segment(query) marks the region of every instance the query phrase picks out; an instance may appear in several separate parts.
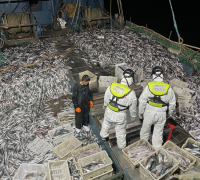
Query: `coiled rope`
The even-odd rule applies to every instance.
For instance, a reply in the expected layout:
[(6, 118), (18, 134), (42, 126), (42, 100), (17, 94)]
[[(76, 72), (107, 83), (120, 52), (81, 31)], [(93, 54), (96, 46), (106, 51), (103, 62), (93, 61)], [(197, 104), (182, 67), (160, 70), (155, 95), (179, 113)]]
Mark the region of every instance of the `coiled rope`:
[[(45, 58), (49, 58), (50, 56), (45, 56), (41, 58), (34, 63), (30, 64), (24, 64), (11, 66), (6, 68), (0, 69), (0, 71), (4, 70), (8, 70), (15, 67), (21, 67), (19, 66), (24, 67), (28, 67), (33, 66), (40, 62), (41, 60)], [(73, 40), (74, 46), (70, 49), (71, 50), (65, 53), (59, 53), (59, 52), (52, 55), (51, 56), (52, 57), (56, 55), (65, 55), (71, 52), (75, 47), (75, 41), (73, 36)]]

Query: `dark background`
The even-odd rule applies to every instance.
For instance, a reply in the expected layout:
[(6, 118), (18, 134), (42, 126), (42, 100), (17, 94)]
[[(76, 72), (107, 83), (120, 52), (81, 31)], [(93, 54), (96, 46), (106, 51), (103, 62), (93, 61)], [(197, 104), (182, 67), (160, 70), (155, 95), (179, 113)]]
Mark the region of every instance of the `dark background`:
[[(172, 14), (169, 2), (169, 0), (121, 0), (122, 2), (123, 11), (124, 15), (124, 19), (130, 21), (130, 16), (132, 22), (138, 25), (142, 26), (146, 26), (146, 23), (148, 28), (153, 30), (158, 33), (168, 38), (171, 31), (172, 31), (171, 37), (170, 39), (174, 41), (178, 41), (178, 39), (174, 26)], [(183, 43), (188, 44), (194, 46), (200, 47), (200, 0), (180, 1), (182, 0), (171, 0), (172, 5), (180, 36), (182, 37), (184, 41)], [(112, 15), (114, 16), (115, 13), (119, 13), (118, 10), (117, 0), (112, 0)], [(110, 0), (104, 0), (104, 6), (107, 11), (110, 12)]]

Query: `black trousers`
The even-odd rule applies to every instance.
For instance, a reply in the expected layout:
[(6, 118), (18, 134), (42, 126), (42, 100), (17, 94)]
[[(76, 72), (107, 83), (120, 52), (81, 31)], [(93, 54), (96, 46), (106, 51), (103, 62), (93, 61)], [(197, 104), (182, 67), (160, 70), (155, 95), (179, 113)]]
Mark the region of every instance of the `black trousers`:
[(80, 129), (84, 126), (82, 125), (87, 126), (88, 126), (89, 122), (89, 115), (90, 107), (79, 107), (81, 108), (81, 112), (79, 113), (78, 114), (75, 110), (75, 124), (77, 129)]

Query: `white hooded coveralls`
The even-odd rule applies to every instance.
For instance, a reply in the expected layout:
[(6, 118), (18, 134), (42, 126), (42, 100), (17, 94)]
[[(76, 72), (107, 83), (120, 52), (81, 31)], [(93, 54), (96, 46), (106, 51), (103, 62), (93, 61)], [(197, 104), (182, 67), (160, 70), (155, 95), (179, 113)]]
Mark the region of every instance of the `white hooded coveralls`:
[[(152, 124), (154, 124), (154, 128), (152, 140), (152, 144), (156, 149), (160, 147), (162, 145), (163, 139), (163, 131), (166, 120), (166, 116), (167, 106), (163, 107), (155, 107), (148, 104), (147, 102), (149, 99), (149, 97), (154, 97), (154, 96), (150, 91), (148, 85), (147, 85), (145, 89), (143, 91), (139, 99), (139, 114), (143, 114), (144, 120), (143, 119), (143, 124), (140, 133), (140, 139), (145, 139), (148, 141)], [(166, 103), (169, 103), (169, 115), (173, 115), (172, 114), (175, 109), (176, 103), (175, 95), (171, 87), (168, 89), (168, 93), (162, 96), (161, 95), (161, 100)], [(163, 81), (162, 78), (156, 78), (155, 81), (159, 81), (159, 82)]]
[[(104, 121), (103, 121), (101, 130), (100, 135), (102, 138), (106, 138), (109, 137), (109, 130), (113, 122), (115, 125), (115, 129), (117, 141), (117, 144), (120, 149), (123, 149), (126, 145), (126, 134), (127, 116), (127, 110), (118, 112), (116, 112), (112, 110), (108, 107), (108, 105), (113, 96), (110, 90), (110, 85), (105, 92), (104, 101), (104, 106), (106, 106), (104, 117)], [(126, 106), (129, 106), (130, 115), (133, 117), (136, 117), (136, 111), (137, 103), (137, 99), (134, 91), (132, 91), (126, 96), (118, 100), (118, 104)]]

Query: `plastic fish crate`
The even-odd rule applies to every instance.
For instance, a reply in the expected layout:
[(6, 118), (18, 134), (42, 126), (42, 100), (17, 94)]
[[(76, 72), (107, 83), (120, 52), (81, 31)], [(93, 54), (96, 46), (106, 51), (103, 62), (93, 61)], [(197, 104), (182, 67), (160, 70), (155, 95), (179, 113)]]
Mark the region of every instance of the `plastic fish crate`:
[(75, 115), (74, 118), (70, 118), (70, 120), (67, 115), (71, 113), (75, 114), (75, 110), (71, 110), (73, 111), (69, 111), (60, 113), (57, 114), (58, 119), (58, 123), (59, 121), (60, 125), (63, 125), (67, 123), (71, 124), (75, 124)]
[(75, 158), (75, 156), (79, 154), (88, 150), (90, 150), (96, 148), (97, 148), (99, 153), (101, 150), (98, 145), (97, 143), (93, 143), (91, 144), (78, 149), (72, 151), (73, 160), (77, 169), (78, 169), (78, 167), (77, 163), (78, 163)]
[(56, 155), (59, 159), (64, 159), (62, 158), (66, 159), (72, 156), (71, 152), (75, 149), (80, 148), (82, 145), (82, 143), (77, 139), (73, 136), (69, 138), (57, 146), (53, 148), (53, 150)]
[(150, 157), (156, 150), (147, 140), (143, 139), (140, 140), (134, 143), (123, 149), (122, 150), (122, 151), (125, 156), (130, 162), (132, 165), (132, 167), (133, 169), (137, 167), (143, 159), (142, 160), (137, 162), (137, 163), (132, 162), (131, 159), (127, 154), (128, 151), (133, 147), (139, 144), (140, 143), (145, 142), (147, 145), (148, 146), (153, 150), (155, 151), (153, 152), (148, 156), (146, 157)]
[(97, 76), (91, 72), (87, 70), (86, 71), (79, 73), (79, 79), (81, 80), (84, 75), (87, 75), (91, 78), (89, 82), (89, 87), (90, 89), (97, 88)]
[(40, 139), (38, 136), (37, 138), (32, 141), (32, 142), (27, 145), (28, 150), (29, 149), (36, 154), (43, 156), (44, 155), (50, 150), (54, 147), (53, 146), (47, 142), (45, 141), (43, 140), (45, 139)]
[[(79, 171), (82, 178), (82, 179), (87, 180), (91, 179), (95, 179), (99, 177), (107, 174), (113, 171), (112, 165), (112, 161), (109, 157), (106, 151), (101, 151), (101, 152), (94, 154), (84, 158), (78, 160)], [(105, 165), (98, 168), (94, 168), (91, 172), (85, 173), (83, 173), (82, 168), (84, 166), (88, 164), (92, 163), (92, 161), (100, 161), (98, 160), (103, 161), (104, 164)]]
[[(141, 160), (139, 170), (141, 174), (143, 177), (143, 179), (148, 180), (157, 180), (166, 179), (171, 175), (177, 170), (179, 164), (178, 161), (165, 150), (161, 148), (159, 149), (154, 153), (150, 156), (146, 158), (142, 161)], [(172, 163), (173, 167), (168, 170), (161, 176), (160, 176), (157, 178), (156, 179), (152, 176), (150, 171), (146, 169), (146, 165), (147, 161), (151, 156), (155, 156), (155, 153), (159, 153), (166, 154), (169, 162)]]
[(48, 174), (49, 180), (72, 180), (72, 177), (71, 177), (68, 165), (68, 162), (66, 161), (60, 160), (62, 161), (49, 161), (48, 164)]
[[(61, 143), (67, 139), (72, 136), (74, 136), (74, 131), (70, 124), (66, 124), (62, 126), (60, 126), (49, 131), (48, 132), (49, 135), (53, 144), (56, 145), (60, 144)], [(56, 130), (60, 130), (61, 129), (65, 129), (69, 131), (69, 133), (67, 134), (62, 135), (54, 139), (53, 136), (55, 134)]]
[[(188, 169), (183, 169), (180, 165), (179, 167), (181, 171), (182, 172), (183, 172), (187, 171), (190, 167), (194, 165), (196, 161), (196, 159), (187, 152), (182, 149), (176, 145), (172, 142), (171, 141), (167, 141), (162, 147), (164, 149), (168, 148), (169, 147), (173, 148), (175, 151), (189, 159), (191, 162), (191, 164), (186, 168)], [(174, 155), (173, 157), (175, 158)]]
[(116, 82), (117, 84), (118, 78), (119, 77), (105, 76), (100, 76), (98, 83), (99, 81), (99, 87), (107, 87), (111, 85), (113, 83), (111, 82)]
[[(194, 117), (194, 114), (193, 105), (189, 103), (186, 104), (178, 103), (179, 114), (182, 115), (192, 117)], [(189, 110), (191, 114), (187, 114), (183, 112), (181, 112), (181, 107), (186, 107), (191, 109)]]
[(142, 79), (143, 81), (143, 69), (141, 68), (139, 68), (136, 72), (134, 76), (135, 76), (135, 81), (136, 83), (140, 83), (141, 81)]
[[(184, 149), (188, 143), (196, 144), (196, 145), (200, 146), (200, 142), (193, 140), (195, 139), (189, 138), (188, 138), (186, 142), (185, 142), (181, 148)], [(187, 152), (195, 158), (196, 158), (195, 168), (196, 166), (199, 170), (200, 168), (200, 158), (199, 158), (196, 156), (185, 150)]]
[(183, 88), (187, 88), (188, 87), (188, 83), (186, 83), (177, 79), (172, 79), (169, 83), (171, 86), (176, 87)]
[(196, 129), (198, 130), (190, 131), (189, 130), (189, 134), (195, 139), (197, 140), (195, 141), (199, 141), (195, 138), (196, 135), (200, 135), (200, 129)]
[(45, 165), (35, 164), (21, 164), (18, 170), (13, 178), (13, 180), (26, 180), (25, 176), (30, 173), (34, 173), (41, 172), (46, 173), (44, 177), (33, 178), (36, 180), (45, 180), (47, 176), (47, 167)]
[(178, 175), (174, 175), (174, 177), (175, 177), (182, 180), (192, 180), (199, 179), (200, 175), (200, 173), (192, 173), (192, 174)]
[(116, 64), (115, 67), (115, 76), (119, 78), (120, 79), (122, 79), (124, 70), (126, 69), (127, 65), (126, 63), (119, 63), (121, 64)]
[(191, 98), (191, 96), (189, 92), (185, 89), (177, 88), (178, 87), (173, 87), (174, 93), (175, 93), (176, 99), (178, 102), (185, 101), (185, 103), (189, 102), (189, 101)]

